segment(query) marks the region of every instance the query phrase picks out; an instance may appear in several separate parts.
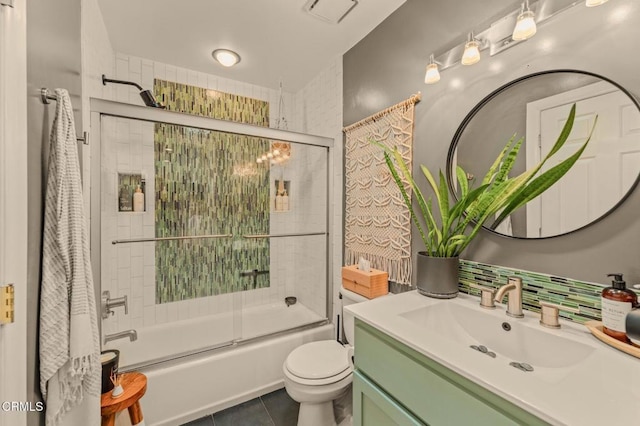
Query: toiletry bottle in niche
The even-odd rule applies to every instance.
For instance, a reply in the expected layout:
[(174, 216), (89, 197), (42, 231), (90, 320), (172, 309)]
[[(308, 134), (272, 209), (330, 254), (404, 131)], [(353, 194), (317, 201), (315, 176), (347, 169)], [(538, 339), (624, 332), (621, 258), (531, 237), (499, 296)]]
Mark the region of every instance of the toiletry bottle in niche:
[(275, 198), (275, 211), (282, 211), (283, 209), (283, 196), (279, 193), (278, 193)]
[(284, 194), (282, 197), (282, 211), (289, 211), (290, 208), (289, 203), (289, 197), (286, 190), (285, 189)]
[(119, 195), (119, 211), (125, 211), (129, 212), (132, 211), (132, 192), (129, 185), (125, 183), (125, 185), (121, 187)]
[(140, 185), (137, 185), (137, 186), (133, 195), (133, 211), (136, 212), (143, 212), (144, 210), (144, 194)]
[(612, 337), (624, 342), (629, 342), (626, 333), (625, 320), (626, 316), (638, 303), (637, 295), (632, 291), (626, 288), (626, 284), (621, 273), (613, 273), (606, 276), (614, 277), (611, 287), (605, 288), (602, 292), (601, 300), (602, 308), (601, 308), (603, 327), (603, 332)]

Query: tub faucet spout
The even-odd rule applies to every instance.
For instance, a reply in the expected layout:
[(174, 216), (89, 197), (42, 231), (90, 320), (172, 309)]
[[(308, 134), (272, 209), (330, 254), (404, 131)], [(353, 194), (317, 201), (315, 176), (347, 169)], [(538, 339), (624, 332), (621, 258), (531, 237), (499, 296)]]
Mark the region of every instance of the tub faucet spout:
[(129, 338), (131, 342), (137, 340), (137, 331), (132, 329), (124, 331), (123, 331), (107, 335), (104, 336), (104, 342), (105, 344), (111, 341), (119, 339), (128, 337)]
[(524, 316), (522, 309), (522, 280), (518, 277), (508, 277), (508, 283), (500, 288), (495, 295), (495, 301), (501, 303), (506, 293), (508, 296), (507, 315), (516, 318), (523, 318)]

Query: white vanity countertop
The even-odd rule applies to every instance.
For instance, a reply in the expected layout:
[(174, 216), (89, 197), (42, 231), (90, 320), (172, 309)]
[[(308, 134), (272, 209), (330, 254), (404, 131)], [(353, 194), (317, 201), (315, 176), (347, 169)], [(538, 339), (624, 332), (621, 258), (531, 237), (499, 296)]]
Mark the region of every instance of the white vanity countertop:
[[(632, 425), (640, 424), (640, 360), (610, 347), (596, 339), (584, 326), (561, 320), (562, 328), (558, 330), (548, 329), (539, 325), (539, 314), (526, 311), (523, 320), (506, 316), (504, 305), (498, 305), (495, 311), (486, 311), (478, 307), (479, 298), (460, 293), (457, 298), (448, 300), (432, 299), (412, 291), (388, 297), (384, 297), (344, 307), (359, 319), (498, 395), (552, 424), (573, 426)], [(506, 322), (536, 328), (545, 333), (572, 340), (594, 348), (590, 354), (575, 364), (556, 368), (539, 367), (532, 363), (536, 371), (526, 373), (508, 365), (509, 360), (504, 357), (491, 358), (442, 335), (429, 327), (417, 326), (401, 315), (414, 310), (431, 307), (442, 303), (455, 303), (493, 315), (502, 315)], [(483, 344), (472, 340), (469, 344)]]

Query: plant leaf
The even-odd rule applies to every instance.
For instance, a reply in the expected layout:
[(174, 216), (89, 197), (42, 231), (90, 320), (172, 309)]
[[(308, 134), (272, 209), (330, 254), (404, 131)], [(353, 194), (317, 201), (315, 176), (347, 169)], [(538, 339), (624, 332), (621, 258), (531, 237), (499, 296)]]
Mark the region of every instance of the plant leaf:
[(388, 153), (385, 150), (384, 155), (385, 161), (401, 193), (406, 205), (408, 208), (410, 215), (418, 230), (425, 245), (428, 250), (429, 244), (428, 239), (427, 239), (421, 224), (418, 219), (413, 209), (411, 201), (404, 187), (404, 185)]
[(502, 159), (511, 148), (513, 141), (515, 140), (516, 134), (513, 134), (503, 149), (487, 172), (483, 179), (482, 184), (489, 184), (492, 180), (502, 161)]
[(467, 175), (463, 168), (457, 165), (456, 170), (456, 174), (459, 185), (459, 186), (461, 193), (461, 199), (463, 199), (467, 196), (469, 189), (469, 182), (467, 178)]
[[(572, 155), (534, 179), (515, 197), (509, 203), (504, 209), (496, 221), (491, 226), (492, 230), (498, 225), (510, 214), (517, 209), (538, 196), (544, 192), (559, 180), (569, 171), (585, 150), (592, 136), (591, 133), (584, 144)], [(597, 120), (597, 116), (594, 125)]]

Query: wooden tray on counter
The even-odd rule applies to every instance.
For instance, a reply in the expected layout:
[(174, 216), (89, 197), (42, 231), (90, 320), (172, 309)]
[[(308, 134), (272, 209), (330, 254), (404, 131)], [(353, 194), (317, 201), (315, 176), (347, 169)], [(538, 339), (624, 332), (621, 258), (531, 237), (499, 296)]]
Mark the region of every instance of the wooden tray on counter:
[(599, 321), (592, 320), (585, 322), (585, 325), (594, 336), (603, 342), (617, 349), (635, 357), (640, 358), (640, 347), (637, 347), (629, 343), (626, 343), (616, 339), (608, 335), (603, 332), (603, 324)]

